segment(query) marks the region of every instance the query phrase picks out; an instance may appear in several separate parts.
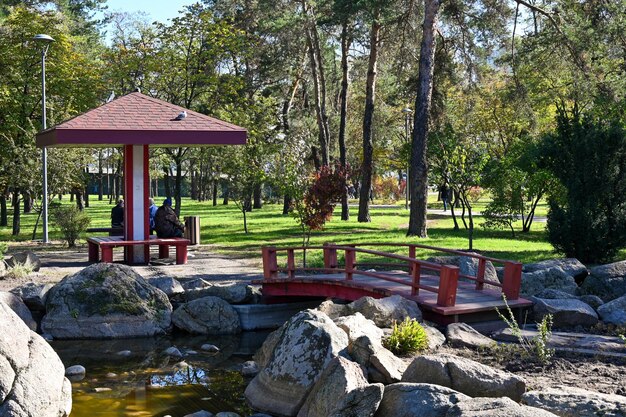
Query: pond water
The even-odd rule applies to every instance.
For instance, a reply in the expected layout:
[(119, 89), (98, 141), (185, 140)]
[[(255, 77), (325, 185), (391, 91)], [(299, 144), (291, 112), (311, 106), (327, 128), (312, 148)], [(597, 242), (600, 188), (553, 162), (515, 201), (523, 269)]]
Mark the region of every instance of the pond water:
[[(161, 417), (167, 415), (178, 417), (201, 410), (212, 412), (231, 411), (244, 416), (251, 414), (251, 410), (246, 404), (243, 393), (248, 381), (240, 375), (239, 370), (242, 363), (250, 359), (253, 353), (260, 347), (268, 332), (247, 332), (237, 336), (182, 336), (154, 338), (110, 340), (88, 340), (54, 341), (52, 345), (66, 367), (79, 364), (86, 368), (86, 375), (84, 379), (72, 382), (73, 396), (73, 405), (70, 417), (95, 417), (139, 416)], [(181, 360), (163, 356), (163, 351), (173, 345), (185, 355)], [(219, 353), (203, 352), (200, 347), (208, 343), (219, 347)], [(123, 351), (131, 351), (126, 355), (117, 354)]]

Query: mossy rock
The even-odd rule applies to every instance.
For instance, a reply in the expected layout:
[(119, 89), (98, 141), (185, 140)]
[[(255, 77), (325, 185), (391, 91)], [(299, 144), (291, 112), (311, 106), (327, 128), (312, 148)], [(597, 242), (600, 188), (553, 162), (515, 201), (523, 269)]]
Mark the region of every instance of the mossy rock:
[(46, 305), (47, 313), (42, 322), (42, 328), (56, 338), (64, 339), (79, 338), (117, 338), (143, 336), (149, 336), (166, 333), (170, 329), (172, 307), (165, 293), (152, 286), (140, 275), (129, 266), (103, 263), (92, 265), (74, 274), (67, 276), (50, 290)]

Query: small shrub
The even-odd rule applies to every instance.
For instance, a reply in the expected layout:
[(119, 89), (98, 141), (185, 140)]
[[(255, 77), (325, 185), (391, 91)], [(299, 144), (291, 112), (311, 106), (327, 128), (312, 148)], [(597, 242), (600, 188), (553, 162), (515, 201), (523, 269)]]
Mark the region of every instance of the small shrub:
[(12, 267), (8, 270), (6, 277), (10, 279), (20, 279), (25, 277), (29, 275), (33, 272), (34, 268), (32, 264), (28, 260), (24, 263), (17, 263)]
[(67, 242), (69, 247), (75, 247), (76, 240), (79, 238), (80, 234), (85, 232), (91, 221), (88, 215), (74, 206), (60, 206), (51, 211), (52, 218), (63, 234), (63, 239)]
[(428, 337), (424, 328), (414, 319), (407, 318), (401, 323), (394, 322), (391, 335), (383, 341), (383, 345), (392, 352), (398, 354), (407, 354), (422, 351), (428, 349)]

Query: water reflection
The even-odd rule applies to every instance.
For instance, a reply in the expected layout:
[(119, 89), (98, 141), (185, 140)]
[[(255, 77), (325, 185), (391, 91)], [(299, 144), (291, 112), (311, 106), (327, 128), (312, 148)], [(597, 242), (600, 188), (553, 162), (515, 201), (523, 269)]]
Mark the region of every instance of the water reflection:
[[(56, 341), (51, 344), (59, 355), (66, 367), (77, 364), (85, 366), (86, 374), (84, 380), (73, 382), (73, 409), (70, 417), (100, 416), (104, 417), (131, 416), (152, 416), (161, 417), (167, 415), (178, 417), (201, 410), (206, 410), (215, 413), (222, 411), (233, 411), (243, 416), (251, 413), (242, 395), (247, 382), (239, 373), (239, 368), (260, 346), (268, 332), (248, 332), (237, 336), (187, 336), (97, 341), (90, 340), (70, 341)], [(183, 355), (181, 359), (163, 355), (163, 350), (175, 345)], [(201, 351), (201, 346), (208, 343), (218, 346), (221, 350), (215, 354)], [(117, 354), (129, 350), (130, 354)]]

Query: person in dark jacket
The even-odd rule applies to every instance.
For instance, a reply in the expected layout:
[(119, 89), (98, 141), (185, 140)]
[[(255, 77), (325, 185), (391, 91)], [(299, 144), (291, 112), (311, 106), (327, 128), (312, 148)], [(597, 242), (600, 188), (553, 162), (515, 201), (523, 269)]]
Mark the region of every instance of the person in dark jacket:
[(172, 203), (171, 198), (167, 197), (164, 201), (162, 206), (157, 209), (155, 216), (155, 229), (158, 238), (183, 237), (184, 225), (180, 221), (171, 206)]
[(124, 200), (120, 199), (115, 206), (111, 209), (111, 226), (114, 228), (122, 228), (124, 221)]

